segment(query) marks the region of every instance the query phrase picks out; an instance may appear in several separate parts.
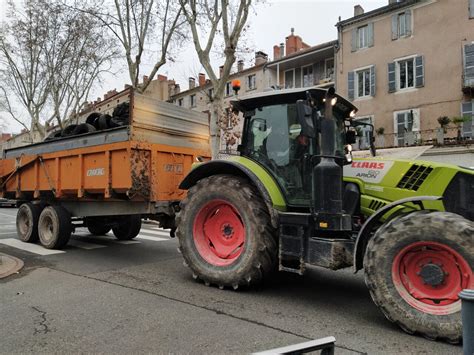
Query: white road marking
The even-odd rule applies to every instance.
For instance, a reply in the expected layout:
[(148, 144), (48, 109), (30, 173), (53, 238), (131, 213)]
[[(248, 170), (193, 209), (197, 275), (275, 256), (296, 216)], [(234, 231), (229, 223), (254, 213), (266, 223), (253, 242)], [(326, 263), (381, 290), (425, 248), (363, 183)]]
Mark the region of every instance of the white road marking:
[(16, 214), (14, 214), (12, 215), (0, 212), (0, 215), (7, 216), (7, 217), (11, 217), (15, 218), (16, 216)]
[(140, 234), (135, 238), (137, 239), (141, 239), (153, 241), (158, 241), (156, 242), (162, 241), (169, 240), (168, 238), (154, 237)]
[(11, 232), (0, 232), (0, 235), (13, 235), (11, 234), (15, 235), (16, 234), (16, 230), (12, 230)]
[(74, 239), (70, 239), (70, 240), (68, 243), (69, 246), (71, 246), (83, 249), (90, 250), (102, 248), (107, 247), (106, 245), (97, 244), (88, 242), (84, 242)]
[(3, 244), (9, 246), (29, 252), (40, 255), (44, 256), (49, 255), (65, 253), (65, 251), (59, 250), (55, 250), (47, 249), (42, 246), (34, 244), (22, 242), (22, 241), (12, 238), (7, 238), (5, 239), (0, 239), (0, 244)]
[(140, 241), (132, 240), (113, 240), (114, 243), (126, 245), (133, 244), (138, 244), (142, 243)]
[(170, 237), (170, 233), (165, 231), (155, 230), (149, 230), (141, 229), (140, 231), (140, 235), (143, 234), (156, 235)]

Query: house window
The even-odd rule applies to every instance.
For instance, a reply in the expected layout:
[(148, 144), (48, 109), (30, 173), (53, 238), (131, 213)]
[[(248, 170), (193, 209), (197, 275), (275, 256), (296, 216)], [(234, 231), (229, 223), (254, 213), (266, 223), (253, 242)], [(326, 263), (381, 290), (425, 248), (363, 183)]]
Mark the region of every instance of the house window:
[(303, 87), (307, 87), (312, 86), (314, 85), (313, 66), (311, 65), (302, 68), (302, 79)]
[(214, 95), (214, 90), (215, 89), (212, 88), (208, 89), (208, 96), (209, 100), (212, 100)]
[(227, 82), (225, 88), (225, 95), (228, 96), (232, 95), (232, 89), (231, 82)]
[(256, 75), (254, 74), (247, 76), (247, 81), (246, 79), (247, 85), (247, 90), (252, 90), (256, 89)]
[(334, 58), (329, 58), (325, 60), (325, 78), (330, 78), (332, 81), (334, 74)]
[(190, 106), (191, 108), (196, 107), (196, 95), (194, 94), (192, 95), (190, 95)]
[(369, 67), (357, 69), (348, 73), (348, 96), (350, 100), (371, 96), (375, 96), (376, 85), (375, 87), (376, 80), (375, 65)]
[(181, 99), (178, 99), (178, 106), (182, 107), (183, 105), (183, 98), (179, 98)]
[[(363, 125), (358, 125), (360, 126), (356, 126), (357, 134), (357, 144), (358, 148), (362, 150), (365, 149), (369, 149), (370, 147), (370, 138), (371, 126)], [(356, 125), (358, 123), (372, 124), (372, 119), (371, 115), (366, 117), (356, 118), (355, 121)]]
[(466, 102), (462, 103), (462, 109), (461, 107), (462, 115), (462, 116), (464, 120), (462, 123), (462, 136), (465, 137), (473, 138), (474, 136), (474, 100), (470, 102)]
[(397, 78), (398, 84), (398, 89), (402, 90), (403, 89), (411, 88), (415, 87), (415, 71), (414, 58), (409, 59), (396, 62), (397, 64), (397, 68), (398, 74)]
[(285, 74), (285, 88), (294, 88), (295, 86), (295, 71), (296, 70), (293, 69), (285, 71), (284, 76)]
[(368, 46), (368, 25), (364, 25), (366, 26), (359, 27), (357, 31), (357, 45), (358, 49), (365, 48), (369, 47)]
[(471, 19), (474, 18), (474, 0), (469, 0), (469, 16)]
[(357, 89), (357, 93), (356, 97), (363, 97), (370, 96), (371, 92), (370, 91), (371, 82), (370, 77), (370, 68), (362, 70), (356, 72)]
[(411, 36), (412, 32), (412, 14), (411, 10), (407, 10), (407, 11), (393, 15), (392, 18), (392, 41), (400, 38), (407, 37)]
[(417, 133), (419, 132), (420, 122), (420, 117), (418, 109), (411, 109), (413, 110), (400, 111), (394, 113), (394, 117), (395, 145), (400, 146), (410, 146), (415, 144), (417, 139)]

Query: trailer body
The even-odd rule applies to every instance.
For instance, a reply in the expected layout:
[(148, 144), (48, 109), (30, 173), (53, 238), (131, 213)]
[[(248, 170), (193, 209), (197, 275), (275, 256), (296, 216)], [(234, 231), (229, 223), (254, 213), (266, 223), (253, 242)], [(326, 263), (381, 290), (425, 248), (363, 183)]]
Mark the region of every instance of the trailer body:
[(26, 202), (61, 205), (74, 217), (122, 215), (138, 214), (153, 217), (160, 215), (174, 217), (174, 210), (186, 193), (178, 188), (179, 183), (190, 170), (194, 161), (200, 156), (206, 159), (210, 157), (208, 115), (186, 109), (142, 95), (130, 92), (130, 124), (126, 126), (34, 144), (5, 151), (0, 162), (0, 197), (14, 199)]

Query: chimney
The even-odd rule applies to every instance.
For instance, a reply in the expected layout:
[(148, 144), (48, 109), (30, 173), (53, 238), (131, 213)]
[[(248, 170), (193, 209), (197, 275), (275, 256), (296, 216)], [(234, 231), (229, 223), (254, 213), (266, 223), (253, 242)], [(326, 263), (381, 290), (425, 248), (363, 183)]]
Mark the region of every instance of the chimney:
[(240, 72), (244, 70), (244, 62), (243, 60), (239, 60), (237, 63), (237, 71)]
[(144, 83), (148, 82), (149, 77), (145, 75), (143, 77), (143, 83), (146, 84)]
[(175, 94), (179, 94), (180, 92), (180, 85), (178, 84), (176, 84), (174, 90), (175, 90)]
[[(266, 63), (268, 60), (268, 55), (262, 51), (259, 51), (255, 53), (255, 65), (257, 66)], [(279, 48), (278, 46), (275, 47)]]
[(276, 60), (281, 58), (280, 47), (278, 45), (274, 45), (273, 50), (273, 60)]
[(167, 76), (159, 74), (157, 77), (158, 81), (166, 81), (168, 80)]
[(283, 58), (285, 55), (285, 46), (283, 42), (281, 43), (280, 44), (280, 58)]
[(224, 65), (221, 65), (219, 68), (219, 78), (221, 78), (223, 73)]
[(199, 86), (204, 86), (206, 83), (206, 77), (204, 73), (199, 73), (198, 80)]
[(354, 8), (354, 17), (357, 16), (364, 14), (364, 10), (361, 5), (355, 5)]
[(195, 78), (191, 77), (189, 77), (189, 89), (194, 89), (195, 87)]
[(392, 4), (397, 3), (403, 1), (401, 0), (389, 0), (389, 4)]

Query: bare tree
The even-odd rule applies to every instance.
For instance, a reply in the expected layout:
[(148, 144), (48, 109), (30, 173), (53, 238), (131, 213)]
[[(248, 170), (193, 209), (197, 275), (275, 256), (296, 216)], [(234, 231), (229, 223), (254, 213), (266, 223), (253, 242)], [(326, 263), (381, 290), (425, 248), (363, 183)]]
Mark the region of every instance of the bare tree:
[[(111, 32), (119, 42), (123, 50), (123, 55), (127, 63), (130, 81), (133, 88), (140, 92), (144, 92), (160, 69), (171, 58), (170, 51), (174, 44), (181, 42), (185, 39), (185, 34), (179, 31), (184, 23), (181, 7), (172, 0), (113, 0), (113, 6), (104, 6), (104, 1), (99, 1), (92, 6), (77, 8), (82, 11), (86, 11), (101, 21)], [(148, 79), (143, 85), (138, 85), (145, 56), (149, 58), (153, 57), (153, 67), (147, 75)]]
[[(210, 127), (211, 131), (211, 146), (213, 158), (217, 157), (220, 146), (220, 132), (219, 123), (220, 117), (224, 114), (223, 107), (225, 87), (236, 59), (236, 53), (241, 35), (245, 29), (250, 9), (253, 1), (251, 0), (179, 0), (184, 14), (191, 31), (194, 45), (197, 55), (209, 78), (214, 89), (214, 94), (212, 102)], [(218, 76), (211, 63), (211, 52), (219, 46), (221, 39), (223, 44), (224, 64)]]
[[(0, 110), (6, 112), (29, 132), (32, 140), (36, 131), (42, 139), (46, 135), (47, 127), (56, 123), (60, 125), (69, 118), (71, 113), (77, 112), (82, 102), (86, 100), (92, 86), (103, 70), (107, 68), (113, 58), (113, 48), (102, 32), (100, 26), (85, 14), (73, 13), (58, 0), (27, 0), (20, 6), (15, 6), (12, 0), (9, 4), (8, 22), (0, 31)], [(23, 110), (18, 109), (19, 103)]]

